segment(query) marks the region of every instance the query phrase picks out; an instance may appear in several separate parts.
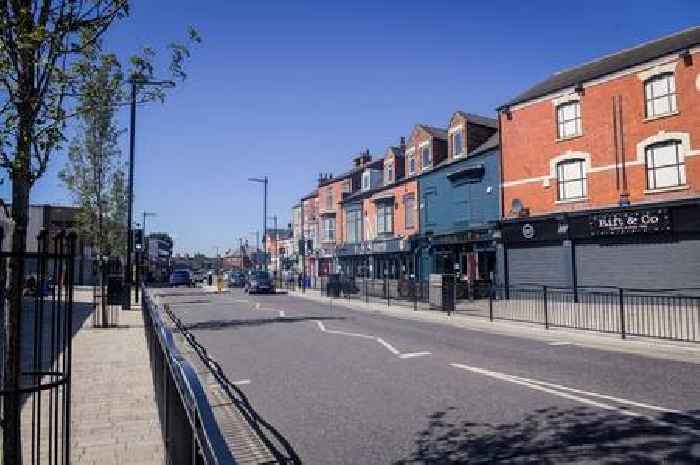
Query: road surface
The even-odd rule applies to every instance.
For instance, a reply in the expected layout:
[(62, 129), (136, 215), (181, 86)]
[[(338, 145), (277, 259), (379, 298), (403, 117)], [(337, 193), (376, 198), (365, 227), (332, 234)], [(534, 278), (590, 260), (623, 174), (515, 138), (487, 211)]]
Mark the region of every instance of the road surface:
[(324, 304), (286, 295), (250, 296), (238, 290), (218, 295), (195, 290), (178, 297), (172, 295), (162, 298), (222, 365), (231, 381), (236, 382), (251, 400), (257, 411), (286, 437), (306, 464), (597, 463), (700, 463), (700, 364), (676, 362), (620, 353), (467, 330), (442, 325), (406, 320)]

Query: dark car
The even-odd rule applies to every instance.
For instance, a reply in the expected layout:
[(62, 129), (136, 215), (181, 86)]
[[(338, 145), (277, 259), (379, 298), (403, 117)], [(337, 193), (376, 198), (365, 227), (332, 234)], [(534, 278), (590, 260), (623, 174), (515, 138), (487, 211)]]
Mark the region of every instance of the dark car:
[(244, 273), (239, 272), (234, 272), (229, 275), (229, 287), (244, 287), (246, 282)]
[(190, 287), (193, 283), (193, 279), (192, 275), (190, 271), (185, 269), (180, 269), (172, 272), (169, 279), (169, 284), (171, 287), (184, 286)]
[(245, 291), (252, 294), (257, 293), (275, 293), (275, 288), (269, 273), (264, 271), (259, 271), (252, 274), (249, 279), (247, 283), (246, 283)]

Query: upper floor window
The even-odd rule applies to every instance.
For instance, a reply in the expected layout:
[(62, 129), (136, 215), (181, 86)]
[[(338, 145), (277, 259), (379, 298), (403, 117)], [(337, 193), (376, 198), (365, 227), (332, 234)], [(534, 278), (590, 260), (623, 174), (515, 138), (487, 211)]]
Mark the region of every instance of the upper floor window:
[(393, 202), (378, 202), (376, 208), (376, 218), (377, 234), (389, 234), (393, 232), (393, 211), (394, 207)]
[(456, 130), (451, 134), (452, 150), (452, 157), (456, 157), (460, 155), (464, 152), (463, 139), (463, 133), (461, 128)]
[(346, 242), (351, 243), (356, 243), (362, 241), (362, 224), (361, 209), (358, 207), (347, 209), (346, 214)]
[(680, 151), (681, 141), (673, 140), (648, 146), (645, 152), (647, 176), (647, 185), (648, 189), (657, 189), (685, 185), (685, 164), (681, 156)]
[(581, 126), (580, 101), (571, 101), (557, 106), (557, 115), (558, 137), (560, 139), (568, 138), (580, 135), (582, 133)]
[(327, 210), (333, 209), (333, 201), (334, 199), (332, 186), (327, 189), (326, 196), (326, 204), (325, 206)]
[(424, 169), (430, 167), (431, 165), (430, 146), (426, 146), (421, 149), (421, 160), (422, 168)]
[(323, 219), (323, 234), (322, 236), (324, 241), (335, 241), (335, 228), (336, 222), (335, 217), (327, 217)]
[(675, 79), (673, 73), (666, 73), (648, 79), (645, 83), (646, 117), (649, 118), (673, 113), (677, 111), (676, 98)]
[(557, 166), (558, 200), (572, 200), (586, 198), (586, 178), (585, 161), (581, 159), (575, 159), (573, 160), (566, 160), (558, 163)]
[(363, 172), (362, 177), (362, 190), (369, 190), (371, 186), (371, 175), (370, 171), (366, 170), (368, 171)]
[(403, 200), (404, 204), (405, 216), (405, 228), (411, 228), (415, 227), (415, 219), (416, 215), (415, 204), (415, 194), (406, 194)]
[(388, 161), (385, 163), (384, 180), (384, 185), (389, 184), (393, 182), (394, 174), (394, 168), (393, 170), (394, 165), (393, 161)]
[(415, 154), (414, 152), (410, 152), (407, 156), (407, 167), (408, 175), (414, 175), (416, 171), (416, 159)]
[(345, 193), (349, 193), (352, 191), (351, 186), (351, 181), (350, 179), (346, 179), (342, 184), (342, 192)]

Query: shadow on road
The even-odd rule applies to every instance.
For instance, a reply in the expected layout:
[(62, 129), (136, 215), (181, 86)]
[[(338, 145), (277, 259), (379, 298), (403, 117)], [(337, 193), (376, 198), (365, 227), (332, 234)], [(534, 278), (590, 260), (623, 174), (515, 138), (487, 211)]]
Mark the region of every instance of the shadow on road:
[[(416, 449), (408, 458), (397, 461), (394, 465), (425, 464), (492, 464), (496, 463), (545, 464), (599, 463), (610, 464), (683, 464), (700, 463), (700, 411), (687, 412), (683, 415), (667, 414), (655, 417), (656, 421), (582, 407), (570, 409), (550, 408), (537, 410), (516, 423), (495, 425), (460, 421), (453, 406), (446, 410), (432, 414), (425, 429), (417, 433), (415, 441)], [(697, 434), (680, 430), (677, 426), (695, 429)]]
[(322, 316), (303, 316), (299, 317), (280, 317), (252, 319), (222, 320), (212, 320), (184, 325), (187, 330), (217, 330), (240, 327), (252, 327), (278, 323), (295, 323), (309, 321), (342, 320), (347, 319), (344, 317)]

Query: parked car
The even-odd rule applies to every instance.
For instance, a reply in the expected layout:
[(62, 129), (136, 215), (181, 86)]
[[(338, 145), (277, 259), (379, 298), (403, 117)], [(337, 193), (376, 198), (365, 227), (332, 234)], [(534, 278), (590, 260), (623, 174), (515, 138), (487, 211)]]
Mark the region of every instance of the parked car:
[(239, 272), (232, 272), (229, 277), (228, 283), (229, 287), (244, 287), (246, 283), (245, 275), (243, 273)]
[(258, 293), (275, 293), (275, 288), (269, 273), (265, 271), (258, 271), (251, 275), (245, 286), (245, 291), (251, 294)]
[(193, 284), (193, 277), (192, 273), (188, 270), (184, 269), (180, 269), (172, 272), (169, 279), (169, 283), (170, 287), (175, 287), (182, 286), (191, 287)]

